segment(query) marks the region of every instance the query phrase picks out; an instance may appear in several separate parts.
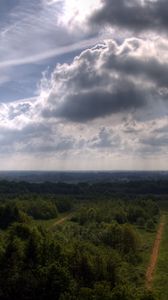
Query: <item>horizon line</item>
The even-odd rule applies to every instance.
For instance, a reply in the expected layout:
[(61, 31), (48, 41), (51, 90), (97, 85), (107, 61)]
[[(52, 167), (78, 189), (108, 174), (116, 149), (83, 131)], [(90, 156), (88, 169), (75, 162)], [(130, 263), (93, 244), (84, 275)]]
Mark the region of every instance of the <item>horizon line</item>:
[(111, 170), (105, 169), (107, 170), (101, 169), (98, 170), (94, 169), (87, 169), (89, 170), (84, 169), (76, 170), (72, 169), (62, 170), (50, 170), (30, 169), (23, 169), (19, 170), (15, 169), (9, 169), (7, 170), (0, 170), (0, 174), (2, 172), (168, 172), (168, 169), (150, 169), (146, 170), (142, 169), (127, 169)]

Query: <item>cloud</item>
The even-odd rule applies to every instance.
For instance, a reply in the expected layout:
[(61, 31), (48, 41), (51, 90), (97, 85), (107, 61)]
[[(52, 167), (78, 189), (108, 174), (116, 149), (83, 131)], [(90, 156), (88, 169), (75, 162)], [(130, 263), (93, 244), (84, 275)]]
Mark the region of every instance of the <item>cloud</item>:
[(98, 35), (94, 35), (89, 32), (87, 33), (83, 30), (84, 26), (74, 26), (71, 28), (67, 22), (63, 22), (63, 19), (66, 12), (66, 0), (59, 1), (55, 1), (39, 0), (41, 1), (27, 0), (24, 1), (16, 0), (11, 1), (7, 1), (1, 5), (0, 30), (0, 68), (1, 72), (0, 79), (0, 86), (1, 90), (0, 97), (0, 102), (6, 103), (7, 102), (26, 97), (32, 97), (37, 94), (37, 85), (40, 80), (42, 72), (47, 68), (51, 71), (56, 63), (59, 61), (70, 61), (75, 53), (80, 52), (81, 49), (84, 49), (94, 45), (99, 41)]
[[(78, 169), (83, 168), (100, 169), (103, 163), (103, 168), (111, 168), (120, 169), (124, 167), (127, 169), (130, 165), (130, 159), (134, 161), (134, 165), (138, 168), (140, 160), (144, 161), (148, 159), (149, 164), (153, 165), (152, 159), (156, 160), (158, 156), (166, 157), (167, 153), (167, 134), (166, 129), (168, 125), (167, 117), (143, 122), (134, 120), (134, 116), (126, 115), (120, 122), (115, 124), (112, 116), (107, 119), (97, 120), (93, 124), (85, 123), (60, 122), (56, 119), (37, 119), (36, 115), (24, 123), (22, 119), (18, 116), (5, 126), (2, 120), (0, 128), (0, 141), (1, 145), (0, 152), (0, 160), (4, 157), (13, 157), (13, 153), (19, 160), (26, 159), (28, 164), (24, 160), (24, 164), (28, 169), (31, 166), (30, 157), (35, 166), (42, 167), (47, 158), (50, 169), (58, 165), (62, 168), (73, 168)], [(47, 163), (44, 164), (46, 169)]]
[[(130, 39), (126, 39), (121, 45), (112, 40), (107, 41), (83, 52), (73, 60), (71, 64), (67, 64), (57, 65), (50, 81), (50, 87), (47, 94), (42, 111), (43, 118), (61, 118), (68, 121), (82, 123), (90, 121), (119, 113), (123, 114), (130, 113), (135, 115), (140, 113), (148, 118), (153, 117), (146, 114), (151, 114), (150, 108), (153, 106), (152, 112), (154, 117), (160, 110), (160, 114), (165, 113), (158, 108), (166, 105), (168, 93), (168, 83), (167, 78), (168, 72), (167, 55), (163, 56), (161, 61), (157, 50), (161, 47), (155, 45), (152, 41), (147, 46), (152, 50), (147, 52), (145, 40), (134, 38)], [(159, 52), (165, 52), (165, 49)]]
[[(85, 50), (70, 63), (58, 64), (50, 78), (46, 79), (45, 72), (41, 82), (41, 95), (31, 100), (23, 99), (15, 103), (9, 103), (1, 106), (0, 122), (1, 142), (1, 153), (17, 153), (41, 157), (46, 156), (63, 157), (67, 156), (70, 160), (79, 159), (90, 159), (94, 157), (98, 159), (108, 157), (114, 161), (122, 157), (144, 158), (152, 154), (164, 153), (167, 142), (166, 135), (168, 109), (167, 100), (167, 42), (163, 39), (158, 40), (157, 44), (150, 40), (147, 45), (144, 39), (131, 38), (119, 43), (113, 40), (109, 40), (90, 49)], [(151, 72), (154, 64), (156, 73)], [(153, 147), (158, 148), (154, 153)], [(155, 145), (160, 142), (160, 147)]]
[(74, 148), (75, 144), (74, 138), (70, 135), (66, 135), (61, 134), (60, 130), (55, 128), (54, 124), (45, 124), (38, 122), (33, 122), (18, 128), (10, 128), (7, 126), (0, 126), (0, 144), (1, 142), (0, 154), (23, 153), (32, 154), (53, 153), (57, 154), (58, 153), (63, 153), (68, 151)]
[(145, 1), (137, 0), (102, 0), (102, 4), (100, 8), (96, 9), (93, 13), (90, 19), (90, 22), (102, 26), (102, 24), (106, 25), (110, 25), (114, 27), (119, 27), (125, 30), (130, 30), (136, 32), (142, 31), (146, 32), (147, 30), (160, 32), (161, 31), (166, 32), (168, 28), (168, 15), (167, 0), (143, 0)]
[(8, 118), (11, 120), (21, 115), (25, 115), (26, 114), (30, 111), (31, 105), (28, 103), (23, 103), (19, 104), (15, 106), (11, 105), (9, 109), (9, 113)]
[[(137, 39), (129, 39), (123, 46), (122, 52), (114, 53), (110, 53), (105, 62), (105, 67), (110, 70), (113, 69), (122, 74), (141, 77), (148, 80), (148, 81), (152, 81), (160, 87), (168, 87), (168, 65), (166, 61), (161, 61), (159, 56), (153, 55), (146, 56), (143, 42)], [(139, 49), (141, 49), (141, 55), (136, 55), (136, 51), (135, 48)]]
[(42, 1), (42, 0), (34, 2), (33, 0), (25, 1), (14, 1), (13, 5), (8, 4), (4, 7), (10, 7), (4, 11), (4, 20), (0, 19), (1, 30), (0, 31), (0, 68), (2, 68), (32, 63), (44, 60), (56, 56), (72, 52), (86, 47), (94, 44), (93, 38), (90, 39), (84, 35), (80, 29), (71, 31), (67, 24), (62, 24), (61, 19), (63, 18), (65, 7), (65, 1)]
[(154, 135), (149, 138), (149, 137), (142, 139), (141, 142), (143, 144), (154, 147), (159, 147), (159, 149), (163, 146), (167, 146), (168, 144), (168, 134), (163, 134), (165, 135), (160, 135), (156, 136), (156, 134), (154, 137)]
[[(97, 38), (90, 38), (64, 46), (60, 46), (56, 48), (50, 49), (49, 49), (46, 51), (41, 51), (41, 50), (37, 53), (35, 53), (31, 55), (27, 55), (21, 58), (17, 57), (13, 59), (3, 60), (5, 61), (0, 62), (0, 69), (7, 67), (12, 67), (16, 66), (29, 64), (33, 63), (37, 63), (43, 60), (59, 56), (66, 54), (75, 52), (75, 51), (84, 49), (95, 44), (99, 41), (100, 41), (100, 38), (96, 37)], [(62, 33), (63, 36), (65, 34), (63, 33)], [(59, 31), (59, 34), (62, 34), (60, 33)]]
[(99, 132), (97, 136), (96, 136), (90, 141), (89, 142), (89, 147), (99, 149), (108, 149), (115, 151), (113, 150), (116, 149), (117, 146), (117, 150), (120, 146), (121, 140), (120, 141), (120, 136), (113, 132), (114, 131), (105, 127), (101, 127)]
[(122, 85), (125, 84), (125, 86), (120, 86), (118, 81), (118, 85), (114, 91), (110, 92), (97, 89), (96, 91), (92, 91), (70, 95), (65, 98), (64, 102), (59, 105), (56, 110), (43, 110), (43, 117), (54, 117), (63, 118), (75, 122), (85, 122), (101, 117), (103, 117), (120, 112), (126, 112), (144, 106), (146, 101), (147, 101), (145, 93), (144, 93), (136, 88), (128, 82), (122, 82)]

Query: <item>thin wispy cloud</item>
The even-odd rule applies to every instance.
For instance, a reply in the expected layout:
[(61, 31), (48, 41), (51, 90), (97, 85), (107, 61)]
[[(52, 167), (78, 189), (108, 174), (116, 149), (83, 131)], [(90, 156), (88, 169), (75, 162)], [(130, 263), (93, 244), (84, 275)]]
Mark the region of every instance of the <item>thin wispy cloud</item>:
[(50, 58), (56, 57), (61, 55), (70, 53), (74, 52), (78, 50), (81, 50), (86, 48), (97, 44), (98, 43), (102, 43), (103, 41), (104, 40), (98, 37), (97, 38), (95, 37), (96, 38), (91, 38), (72, 44), (65, 46), (59, 47), (55, 49), (51, 49), (45, 52), (40, 53), (30, 56), (26, 56), (28, 57), (14, 59), (0, 62), (0, 68), (10, 67), (14, 66), (23, 65), (34, 63), (38, 63), (39, 61), (46, 60)]

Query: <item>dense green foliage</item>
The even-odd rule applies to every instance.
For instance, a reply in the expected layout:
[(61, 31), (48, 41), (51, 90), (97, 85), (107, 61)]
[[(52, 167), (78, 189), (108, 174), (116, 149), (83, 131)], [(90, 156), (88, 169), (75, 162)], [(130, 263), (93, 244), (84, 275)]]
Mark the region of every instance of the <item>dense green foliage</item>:
[(121, 201), (120, 200), (116, 201), (112, 201), (105, 200), (105, 206), (103, 201), (92, 201), (91, 207), (87, 204), (80, 209), (73, 219), (73, 221), (77, 221), (78, 223), (82, 225), (90, 221), (94, 221), (99, 223), (102, 222), (110, 222), (113, 220), (120, 224), (128, 223), (137, 225), (141, 227), (147, 227), (147, 225), (150, 221), (153, 225), (153, 230), (159, 214), (159, 208), (156, 202), (151, 200), (147, 200)]
[(58, 213), (63, 213), (68, 212), (72, 210), (74, 206), (74, 201), (66, 198), (55, 198), (54, 196), (46, 197), (34, 195), (25, 196), (21, 195), (23, 196), (11, 198), (4, 200), (4, 199), (0, 201), (0, 228), (4, 229), (14, 222), (18, 222), (24, 219), (28, 221), (31, 217), (36, 220), (47, 220), (54, 219), (58, 217)]
[(29, 201), (22, 201), (18, 202), (17, 200), (17, 204), (19, 204), (20, 209), (21, 209), (30, 216), (34, 218), (35, 219), (47, 220), (49, 219), (56, 218), (58, 215), (58, 211), (56, 206), (55, 203), (54, 203), (48, 199), (47, 201), (43, 199), (39, 198), (32, 199), (34, 200), (29, 199)]
[[(145, 230), (155, 230), (159, 215), (159, 208), (154, 200), (122, 200), (106, 199), (103, 192), (102, 199), (84, 200), (77, 200), (63, 196), (51, 194), (47, 196), (41, 195), (21, 194), (17, 196), (1, 199), (0, 212), (0, 225), (1, 229), (0, 240), (0, 299), (7, 300), (51, 299), (66, 300), (154, 300), (153, 295), (144, 290), (144, 274), (140, 270), (139, 266), (142, 262), (142, 254), (143, 248), (138, 228)], [(60, 213), (74, 210), (70, 221), (46, 229), (45, 224), (40, 226), (32, 219), (49, 219), (54, 218)]]
[(8, 203), (1, 206), (0, 207), (0, 228), (3, 229), (7, 228), (10, 225), (15, 222), (25, 222), (25, 223), (29, 221), (29, 218), (27, 214), (26, 214), (22, 211), (18, 209), (17, 205), (14, 204), (16, 203)]
[(7, 196), (16, 196), (32, 194), (45, 195), (56, 195), (73, 196), (84, 199), (97, 198), (104, 195), (106, 197), (117, 196), (125, 198), (136, 197), (140, 195), (155, 195), (153, 196), (162, 195), (168, 195), (168, 180), (158, 180), (156, 181), (152, 180), (145, 181), (147, 180), (122, 182), (122, 181), (107, 183), (100, 182), (98, 183), (80, 183), (76, 184), (58, 183), (49, 182), (39, 183), (20, 182), (16, 182), (0, 181), (0, 199)]

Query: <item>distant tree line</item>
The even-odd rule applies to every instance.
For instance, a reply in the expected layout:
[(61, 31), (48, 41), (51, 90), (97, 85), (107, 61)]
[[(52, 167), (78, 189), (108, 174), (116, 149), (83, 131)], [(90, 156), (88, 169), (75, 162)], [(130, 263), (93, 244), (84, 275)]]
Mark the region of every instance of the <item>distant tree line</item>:
[(134, 197), (140, 195), (168, 195), (168, 180), (160, 180), (156, 181), (132, 181), (128, 182), (106, 183), (95, 183), (91, 184), (87, 183), (69, 184), (65, 183), (54, 183), (50, 182), (38, 183), (18, 182), (0, 181), (0, 199), (6, 196), (17, 196), (30, 194), (47, 195), (62, 195), (75, 196), (79, 198), (87, 198), (102, 197), (103, 195), (107, 198), (113, 195), (117, 197)]

